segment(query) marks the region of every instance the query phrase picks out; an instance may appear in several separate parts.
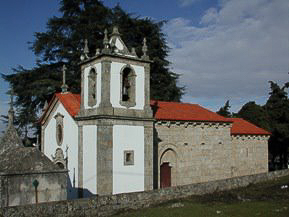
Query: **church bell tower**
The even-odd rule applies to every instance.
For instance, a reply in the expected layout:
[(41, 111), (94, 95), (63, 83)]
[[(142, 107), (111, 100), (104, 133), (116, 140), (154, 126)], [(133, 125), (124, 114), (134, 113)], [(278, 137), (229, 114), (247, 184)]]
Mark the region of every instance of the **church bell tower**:
[[(88, 42), (85, 40), (85, 46), (81, 58), (81, 106), (80, 111), (77, 117), (79, 135), (78, 156), (79, 168), (78, 181), (79, 186), (93, 194), (111, 194), (140, 191), (148, 190), (152, 189), (153, 157), (153, 118), (150, 103), (150, 61), (147, 55), (147, 50), (146, 39), (143, 39), (142, 56), (138, 57), (134, 48), (129, 50), (123, 41), (117, 27), (114, 27), (111, 35), (108, 38), (108, 33), (105, 29), (102, 49), (96, 49), (95, 53), (92, 57), (89, 55)], [(86, 191), (82, 191), (86, 197)]]

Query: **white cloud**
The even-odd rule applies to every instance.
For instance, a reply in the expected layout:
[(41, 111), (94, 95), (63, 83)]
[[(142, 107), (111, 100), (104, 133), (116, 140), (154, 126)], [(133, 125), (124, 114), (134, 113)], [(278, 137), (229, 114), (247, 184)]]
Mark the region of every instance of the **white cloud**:
[(203, 17), (202, 16), (201, 23), (203, 24), (216, 23), (218, 18), (218, 12), (216, 8), (212, 8), (208, 9)]
[(269, 0), (224, 0), (220, 2), (221, 9), (211, 8), (202, 16), (199, 26), (193, 26), (190, 20), (182, 18), (177, 18), (169, 21), (164, 28), (168, 36), (169, 45), (171, 46), (170, 60), (173, 64), (173, 70), (178, 73), (182, 74), (180, 82), (187, 87), (187, 91), (186, 98), (212, 99), (217, 97), (224, 102), (227, 99), (237, 100), (266, 98), (269, 88), (268, 81), (273, 80), (279, 82), (283, 82), (288, 81), (289, 61), (289, 7), (288, 0), (269, 1)]
[(185, 7), (191, 5), (197, 1), (200, 1), (198, 0), (178, 0), (180, 4), (181, 7)]

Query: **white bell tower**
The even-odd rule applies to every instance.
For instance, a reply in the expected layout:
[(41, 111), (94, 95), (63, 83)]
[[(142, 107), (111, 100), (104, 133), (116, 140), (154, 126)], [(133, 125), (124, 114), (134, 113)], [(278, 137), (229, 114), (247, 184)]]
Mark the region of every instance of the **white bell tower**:
[(150, 103), (150, 61), (147, 55), (147, 49), (146, 40), (143, 41), (143, 53), (142, 57), (138, 57), (134, 48), (130, 51), (122, 40), (118, 30), (115, 26), (109, 39), (107, 31), (104, 32), (103, 49), (96, 49), (94, 57), (89, 57), (88, 44), (86, 40), (83, 53), (81, 56), (81, 108), (77, 120), (79, 127), (79, 155), (78, 159), (79, 163), (79, 186), (90, 191), (94, 194), (112, 194), (148, 190), (152, 189), (153, 183), (153, 118)]

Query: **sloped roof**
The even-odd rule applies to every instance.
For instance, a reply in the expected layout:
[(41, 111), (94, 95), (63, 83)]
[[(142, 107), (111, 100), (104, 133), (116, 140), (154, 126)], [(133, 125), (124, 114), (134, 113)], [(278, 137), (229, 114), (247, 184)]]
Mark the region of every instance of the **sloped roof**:
[(40, 151), (35, 147), (27, 147), (21, 146), (23, 147), (16, 147), (12, 149), (7, 150), (0, 155), (0, 173), (8, 174), (15, 173), (19, 174), (28, 173), (32, 173), (34, 172), (39, 173), (50, 172), (61, 171), (64, 169), (61, 169)]
[(227, 118), (228, 120), (233, 121), (233, 125), (231, 129), (231, 135), (271, 135), (271, 133), (263, 129), (258, 127), (251, 123), (241, 118)]
[(70, 115), (74, 117), (77, 115), (80, 109), (81, 99), (80, 94), (75, 94), (71, 93), (67, 92), (69, 93), (56, 93), (56, 96), (61, 102)]
[(9, 149), (13, 148), (12, 149), (19, 146), (23, 146), (23, 145), (22, 141), (17, 132), (14, 126), (13, 125), (9, 125), (4, 134), (0, 140), (0, 154), (4, 152), (5, 150)]
[[(196, 104), (185, 103), (175, 102), (169, 102), (163, 101), (151, 100), (150, 104), (154, 112), (154, 117), (156, 120), (179, 121), (189, 121), (212, 122), (222, 122), (233, 123), (231, 130), (231, 135), (270, 135), (270, 133), (265, 130), (254, 125), (240, 118), (226, 118)], [(60, 101), (71, 116), (74, 117), (77, 115), (80, 109), (81, 99), (80, 94), (64, 93), (56, 93), (51, 101), (56, 98)]]
[(72, 117), (75, 117), (78, 113), (80, 109), (81, 99), (80, 94), (75, 94), (68, 92), (64, 93), (56, 93), (50, 101), (44, 112), (38, 122), (41, 123), (44, 119), (46, 115), (46, 114), (49, 110), (49, 109), (55, 100), (59, 100), (67, 111)]
[(157, 120), (171, 120), (175, 121), (179, 120), (184, 121), (196, 121), (217, 122), (233, 122), (229, 120), (220, 115), (216, 114), (216, 113), (204, 108), (197, 104), (193, 104), (185, 103), (174, 102), (156, 101), (152, 100), (151, 103), (152, 108), (154, 112), (154, 118)]

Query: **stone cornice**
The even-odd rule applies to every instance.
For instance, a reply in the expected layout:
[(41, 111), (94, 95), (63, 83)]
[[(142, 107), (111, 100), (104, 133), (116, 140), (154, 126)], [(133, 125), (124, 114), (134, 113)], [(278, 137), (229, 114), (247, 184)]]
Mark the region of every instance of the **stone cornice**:
[(194, 128), (192, 127), (207, 128), (213, 127), (211, 128), (216, 128), (216, 129), (220, 127), (225, 128), (230, 128), (232, 127), (232, 123), (220, 122), (210, 122), (192, 121), (168, 121), (163, 120), (159, 121), (156, 121), (155, 125), (158, 126), (175, 127)]
[(123, 59), (140, 63), (153, 63), (153, 61), (149, 60), (145, 60), (137, 57), (125, 55), (113, 54), (98, 54), (83, 61), (78, 64), (81, 65), (81, 66), (89, 64), (89, 63), (98, 59), (101, 59), (106, 58), (111, 60), (114, 59)]
[(155, 119), (153, 118), (137, 117), (123, 116), (107, 115), (93, 115), (89, 116), (80, 116), (73, 118), (77, 121), (95, 120), (100, 119), (105, 119), (120, 120), (124, 120), (141, 121), (155, 121)]
[(237, 140), (268, 140), (270, 136), (271, 135), (247, 135), (242, 134), (238, 135), (231, 135), (232, 139)]

